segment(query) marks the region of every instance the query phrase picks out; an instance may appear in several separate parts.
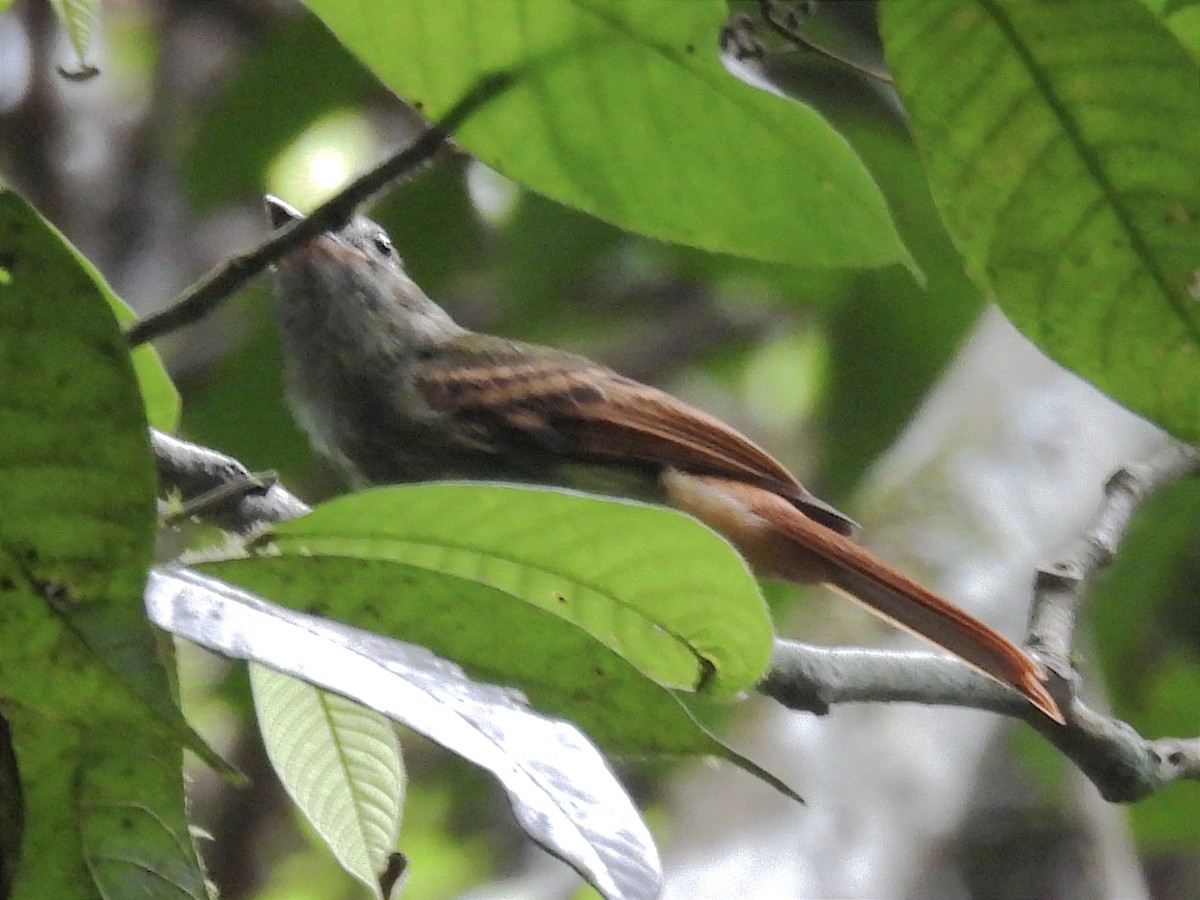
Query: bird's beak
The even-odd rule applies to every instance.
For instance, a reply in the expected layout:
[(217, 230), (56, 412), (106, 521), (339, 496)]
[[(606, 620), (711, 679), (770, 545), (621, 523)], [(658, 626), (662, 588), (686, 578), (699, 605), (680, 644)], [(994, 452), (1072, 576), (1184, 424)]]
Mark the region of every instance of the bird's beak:
[(272, 228), (279, 229), (290, 223), (304, 218), (303, 214), (289, 204), (274, 195), (266, 194), (263, 199), (264, 205)]

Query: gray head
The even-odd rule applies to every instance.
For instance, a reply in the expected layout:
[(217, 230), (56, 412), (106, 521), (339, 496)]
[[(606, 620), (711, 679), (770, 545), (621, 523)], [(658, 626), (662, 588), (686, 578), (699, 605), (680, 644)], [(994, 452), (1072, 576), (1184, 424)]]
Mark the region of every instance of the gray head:
[[(345, 253), (343, 260), (356, 266), (365, 266), (367, 271), (380, 272), (388, 271), (404, 274), (402, 262), (396, 253), (390, 238), (381, 226), (361, 214), (356, 214), (338, 231), (320, 235), (284, 259), (283, 266), (300, 268), (315, 261), (309, 258), (313, 254)], [(280, 198), (268, 194), (264, 196), (264, 203), (270, 223), (274, 229), (280, 229), (293, 222), (304, 218), (303, 214)]]
[[(441, 339), (462, 331), (441, 308), (436, 305), (407, 274), (386, 230), (367, 217), (357, 213), (340, 229), (318, 235), (280, 260), (274, 267), (281, 321), (286, 331), (291, 326), (313, 327), (312, 317), (322, 320), (333, 310), (350, 319), (346, 324), (352, 327), (360, 316), (365, 316), (373, 327), (405, 332), (414, 339)], [(305, 217), (298, 210), (275, 196), (265, 195), (264, 202), (271, 226), (276, 230)]]

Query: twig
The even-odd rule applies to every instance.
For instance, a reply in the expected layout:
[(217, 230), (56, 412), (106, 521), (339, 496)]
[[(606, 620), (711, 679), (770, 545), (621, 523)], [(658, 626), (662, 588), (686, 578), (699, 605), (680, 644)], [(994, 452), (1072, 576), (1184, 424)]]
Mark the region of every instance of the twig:
[(180, 508), (163, 516), (161, 524), (169, 526), (194, 518), (212, 518), (227, 514), (231, 509), (235, 509), (246, 497), (266, 494), (278, 481), (278, 474), (272, 471), (250, 473), (243, 480), (224, 483), (212, 489), (182, 503)]
[[(1148, 740), (1127, 723), (1094, 711), (1077, 696), (1078, 674), (1068, 667), (1063, 681), (1071, 693), (1060, 700), (1069, 723), (1065, 726), (1056, 725), (1014, 692), (981, 675), (952, 657), (931, 653), (819, 647), (789, 640), (776, 640), (769, 672), (757, 690), (791, 709), (824, 714), (835, 704), (858, 702), (909, 702), (986, 710), (1026, 721), (1076, 764), (1110, 802), (1136, 800), (1172, 782), (1185, 779), (1200, 781), (1200, 737)], [(1092, 573), (1115, 549), (1137, 504), (1154, 489), (1200, 469), (1200, 450), (1179, 445), (1147, 464), (1127, 467), (1109, 480), (1105, 502), (1096, 519), (1064, 559), (1080, 572)], [(153, 431), (151, 435), (163, 485), (178, 490), (186, 502), (225, 486), (244, 486), (252, 473), (230, 456)], [(241, 492), (234, 506), (199, 510), (199, 515), (216, 525), (241, 532), (306, 513), (309, 508), (276, 483), (261, 494)], [(1060, 628), (1073, 621), (1077, 597), (1072, 598), (1070, 615), (1035, 613), (1030, 639), (1036, 628)], [(1057, 647), (1064, 640), (1056, 635), (1044, 635), (1037, 640)], [(1059, 599), (1038, 595), (1038, 609)]]
[[(255, 476), (236, 459), (208, 448), (172, 437), (151, 428), (151, 442), (156, 459), (161, 488), (178, 491), (190, 513), (224, 529), (245, 533), (259, 526), (294, 518), (309, 511), (309, 507), (277, 483), (271, 483), (258, 490), (245, 490), (245, 486), (255, 484)], [(196, 504), (199, 499), (221, 497), (225, 502)]]
[(857, 702), (902, 702), (955, 706), (990, 711), (1026, 721), (1073, 762), (1097, 787), (1103, 797), (1113, 803), (1137, 800), (1172, 782), (1185, 779), (1200, 780), (1200, 738), (1148, 740), (1125, 722), (1097, 713), (1076, 697), (1065, 710), (1069, 724), (1059, 727), (1013, 691), (991, 681), (952, 657), (930, 653), (818, 647), (788, 640), (777, 640), (769, 673), (757, 689), (790, 709), (826, 714), (834, 704)]
[(1180, 443), (1172, 443), (1154, 458), (1144, 463), (1126, 466), (1111, 476), (1105, 487), (1103, 503), (1091, 523), (1061, 557), (1037, 573), (1027, 641), (1031, 649), (1037, 652), (1047, 667), (1064, 679), (1069, 679), (1073, 671), (1070, 657), (1076, 620), (1084, 595), (1084, 585), (1099, 569), (1113, 558), (1138, 506), (1155, 491), (1188, 475), (1200, 473), (1200, 449)]
[(251, 251), (232, 257), (182, 294), (166, 308), (133, 324), (126, 332), (128, 344), (134, 346), (155, 339), (202, 318), (271, 263), (323, 232), (337, 228), (350, 218), (359, 204), (390, 182), (415, 170), (435, 154), (449, 135), (482, 106), (511, 86), (516, 78), (510, 73), (502, 72), (483, 77), (439, 121), (428, 128), (411, 144), (352, 182), (306, 217), (288, 225)]

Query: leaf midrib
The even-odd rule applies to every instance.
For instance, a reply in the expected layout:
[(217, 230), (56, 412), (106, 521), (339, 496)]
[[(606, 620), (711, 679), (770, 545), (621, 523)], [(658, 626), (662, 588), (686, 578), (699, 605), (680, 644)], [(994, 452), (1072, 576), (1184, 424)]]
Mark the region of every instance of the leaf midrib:
[(1170, 307), (1181, 321), (1194, 343), (1200, 344), (1200, 326), (1189, 316), (1181, 298), (1174, 294), (1150, 247), (1143, 238), (1132, 217), (1121, 201), (1120, 194), (1107, 176), (1106, 170), (1083, 137), (1082, 130), (1058, 94), (1046, 73), (1000, 4), (994, 0), (978, 0), (981, 7), (991, 16), (1021, 62), (1047, 106), (1058, 121), (1070, 145), (1098, 188), (1130, 245)]

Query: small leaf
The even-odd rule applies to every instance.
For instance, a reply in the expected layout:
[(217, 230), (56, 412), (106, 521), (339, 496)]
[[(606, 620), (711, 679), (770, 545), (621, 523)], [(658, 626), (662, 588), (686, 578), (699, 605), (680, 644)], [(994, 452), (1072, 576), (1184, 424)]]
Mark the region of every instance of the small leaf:
[(377, 489), (344, 496), (317, 507), (311, 514), (279, 525), (272, 534), (278, 551), (292, 555), (322, 555), (401, 562), (489, 585), (573, 622), (612, 648), (661, 684), (691, 690), (704, 686), (717, 696), (732, 696), (753, 686), (763, 674), (770, 657), (773, 628), (756, 582), (729, 543), (695, 520), (668, 509), (562, 491), (502, 485), (441, 483)]
[(517, 74), (516, 85), (477, 114), (454, 138), (489, 166), (547, 196), (630, 230), (663, 240), (764, 260), (819, 266), (876, 266), (897, 262), (913, 265), (895, 230), (882, 195), (847, 143), (809, 107), (754, 90), (727, 74), (720, 59), (717, 39), (729, 9), (719, 0), (640, 0), (636, 3), (596, 0), (535, 4), (475, 0), (308, 0), (307, 5), (383, 82), (430, 117), (440, 116), (483, 75), (505, 70)]
[(79, 72), (95, 72), (94, 68), (87, 63), (87, 56), (97, 16), (98, 0), (50, 0), (51, 6), (57, 17), (64, 27), (78, 58)]
[(354, 698), (400, 721), (493, 773), (507, 790), (519, 823), (534, 840), (572, 865), (608, 898), (652, 898), (661, 889), (661, 872), (654, 844), (633, 805), (595, 748), (571, 725), (532, 714), (508, 691), (472, 682), (458, 668), (424, 649), (284, 609), (215, 579), (182, 569), (153, 571), (145, 598), (152, 620), (172, 632), (221, 653), (262, 662), (282, 672)]
[(1200, 304), (1190, 288), (1200, 267), (1200, 144), (1195, 127), (1200, 70), (1162, 23), (1137, 0), (1030, 2), (1026, 0), (935, 0), (922, 4), (881, 4), (885, 45), (939, 209), (974, 281), (993, 294), (1011, 320), (1047, 353), (1123, 403), (1188, 441), (1200, 441)]
[(364, 884), (374, 897), (384, 900), (379, 878), (398, 842), (406, 777), (400, 747), (393, 724), (382, 714), (264, 666), (250, 664), (250, 679), (258, 720), (267, 753), (289, 795), (330, 848), (344, 869)]

